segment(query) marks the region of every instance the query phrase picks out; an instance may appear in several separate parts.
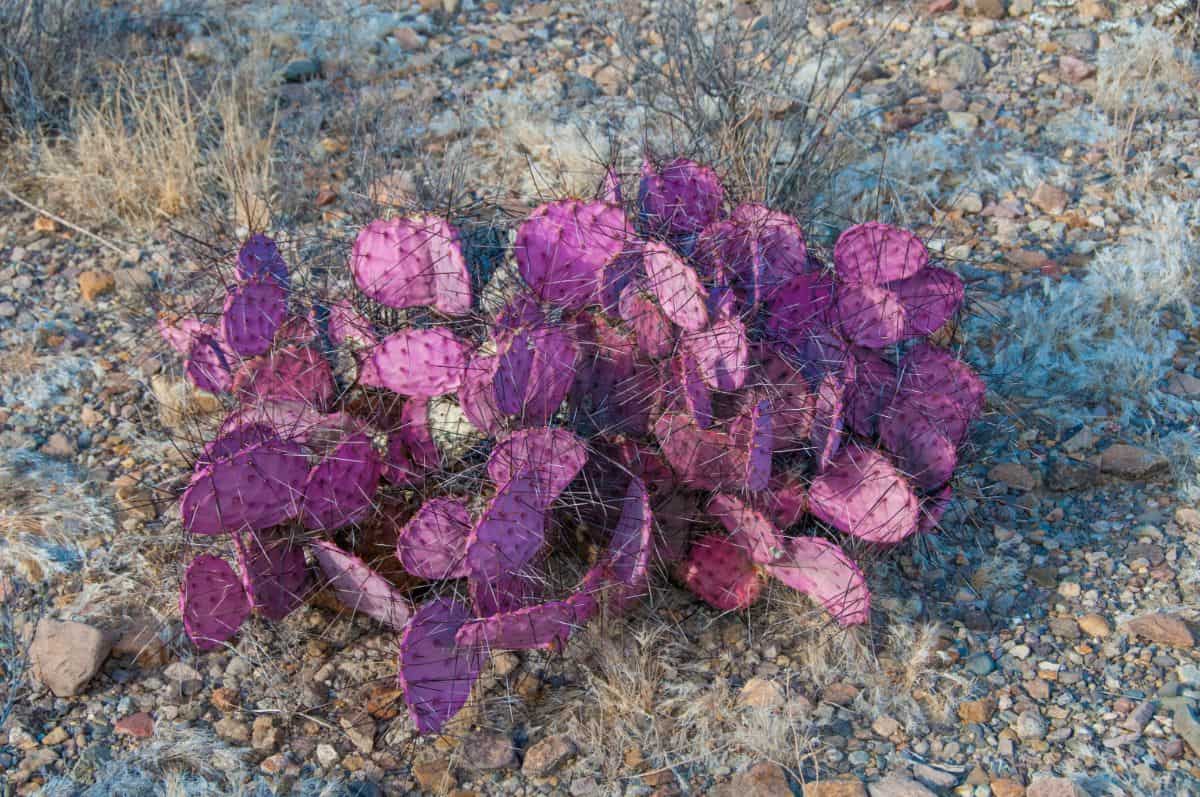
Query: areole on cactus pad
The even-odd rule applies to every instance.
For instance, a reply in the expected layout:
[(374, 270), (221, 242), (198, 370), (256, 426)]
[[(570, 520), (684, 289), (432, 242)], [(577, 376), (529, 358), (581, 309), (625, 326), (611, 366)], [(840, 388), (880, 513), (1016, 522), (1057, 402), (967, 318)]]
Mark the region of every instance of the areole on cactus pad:
[(196, 388), (225, 397), (230, 415), (199, 457), (179, 505), (185, 530), (229, 547), (199, 554), (185, 572), (180, 598), (186, 631), (202, 650), (228, 643), (252, 613), (279, 621), (317, 590), (399, 634), (398, 680), (417, 730), (435, 733), (467, 703), (489, 651), (562, 647), (588, 621), (628, 610), (647, 592), (653, 572), (665, 572), (720, 611), (752, 606), (769, 582), (807, 596), (843, 627), (870, 621), (867, 575), (840, 544), (881, 548), (936, 529), (950, 502), (959, 453), (984, 405), (984, 385), (965, 363), (929, 340), (963, 305), (963, 280), (937, 265), (916, 234), (877, 222), (851, 226), (839, 236), (828, 268), (796, 219), (758, 203), (731, 204), (714, 170), (680, 158), (643, 164), (636, 191), (626, 191), (610, 169), (595, 200), (568, 198), (542, 204), (516, 225), (507, 277), (474, 294), (478, 257), (468, 245), (471, 220), (424, 213), (372, 222), (358, 235), (337, 288), (304, 291), (273, 240), (256, 234), (239, 251), (224, 299), (195, 318), (163, 319), (158, 328)]

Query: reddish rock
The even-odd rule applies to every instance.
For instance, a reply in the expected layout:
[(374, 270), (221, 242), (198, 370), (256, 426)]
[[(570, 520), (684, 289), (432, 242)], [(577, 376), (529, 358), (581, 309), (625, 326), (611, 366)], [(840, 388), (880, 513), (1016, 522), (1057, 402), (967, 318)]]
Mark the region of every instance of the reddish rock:
[(1079, 58), (1069, 55), (1064, 55), (1059, 58), (1059, 71), (1068, 82), (1078, 83), (1095, 75), (1097, 70), (1095, 66), (1086, 62)]
[[(783, 769), (776, 764), (763, 761), (736, 775), (728, 782), (714, 792), (717, 797), (791, 797), (792, 792)], [(808, 795), (807, 786), (804, 793)]]
[(1068, 194), (1061, 189), (1049, 183), (1041, 182), (1035, 190), (1031, 202), (1045, 213), (1052, 215), (1058, 215), (1063, 213), (1069, 200)]
[(1137, 617), (1125, 623), (1123, 627), (1127, 631), (1152, 642), (1182, 648), (1190, 648), (1194, 646), (1193, 634), (1181, 616), (1175, 613), (1153, 612)]
[(153, 718), (148, 712), (138, 712), (122, 718), (114, 724), (114, 731), (119, 735), (127, 735), (141, 739), (148, 738), (153, 735), (155, 723)]

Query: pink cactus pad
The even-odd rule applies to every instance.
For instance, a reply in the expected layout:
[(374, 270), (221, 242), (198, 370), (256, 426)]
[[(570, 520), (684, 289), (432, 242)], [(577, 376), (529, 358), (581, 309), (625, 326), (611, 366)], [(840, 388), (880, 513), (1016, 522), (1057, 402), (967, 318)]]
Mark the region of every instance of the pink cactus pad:
[(503, 414), (516, 415), (522, 411), (527, 392), (534, 359), (534, 350), (530, 333), (524, 330), (518, 330), (511, 334), (503, 335), (498, 342), (497, 364), (494, 380), (494, 390), (496, 406)]
[(743, 548), (725, 535), (708, 535), (694, 541), (687, 559), (679, 568), (679, 578), (689, 590), (709, 604), (722, 611), (734, 611), (749, 608), (758, 598), (762, 589), (762, 582), (756, 567)]
[(785, 473), (773, 476), (767, 490), (761, 497), (762, 507), (768, 518), (780, 529), (786, 529), (800, 522), (808, 511), (808, 484), (793, 474)]
[(869, 618), (870, 597), (863, 573), (839, 546), (826, 540), (810, 537), (792, 537), (785, 542), (784, 554), (779, 561), (766, 567), (767, 572), (788, 586), (819, 601), (842, 627), (868, 622)]
[(384, 459), (384, 465), (383, 478), (395, 485), (405, 485), (414, 484), (420, 481), (423, 471), (413, 463), (403, 439), (398, 433), (394, 432), (388, 436), (386, 453)]
[(233, 637), (250, 614), (251, 606), (242, 583), (228, 562), (212, 555), (201, 554), (192, 561), (184, 574), (180, 595), (180, 609), (186, 633), (199, 650), (212, 650)]
[(880, 285), (911, 277), (926, 266), (929, 254), (919, 239), (909, 231), (878, 222), (869, 222), (850, 227), (842, 233), (835, 245), (834, 262), (838, 276), (847, 284), (871, 284)]
[(329, 337), (334, 345), (345, 346), (355, 349), (371, 348), (377, 344), (378, 340), (370, 322), (347, 301), (337, 301), (330, 306), (328, 320)]
[(694, 269), (689, 266), (671, 249), (662, 243), (651, 241), (642, 246), (647, 287), (653, 293), (666, 316), (685, 331), (696, 332), (705, 328), (709, 322), (706, 304), (707, 296)]
[(327, 448), (347, 434), (365, 430), (365, 426), (361, 420), (340, 412), (325, 413), (309, 403), (297, 401), (268, 401), (247, 404), (229, 415), (222, 423), (220, 435), (231, 434), (239, 427), (255, 424), (268, 426), (275, 436), (306, 445), (318, 450)]
[(945, 324), (961, 308), (964, 298), (964, 284), (959, 276), (943, 268), (924, 268), (911, 278), (892, 283), (889, 287), (899, 299), (905, 310), (906, 326), (905, 337), (911, 337), (931, 335)]
[(770, 400), (770, 410), (773, 441), (772, 449), (783, 453), (795, 451), (805, 448), (811, 433), (815, 412), (816, 397), (808, 388), (804, 375), (799, 368), (793, 365), (778, 352), (768, 346), (760, 345), (757, 351), (757, 357), (760, 369), (760, 389)]
[(844, 405), (845, 384), (839, 376), (831, 373), (824, 376), (819, 383), (816, 392), (815, 410), (810, 439), (817, 459), (818, 470), (824, 470), (837, 454), (841, 446), (844, 417)]
[(462, 626), (455, 638), (459, 646), (482, 651), (499, 650), (561, 649), (569, 637), (582, 621), (576, 605), (567, 601), (552, 601), (468, 622)]
[(895, 395), (898, 385), (898, 377), (895, 366), (877, 352), (867, 349), (857, 348), (852, 351), (855, 367), (855, 379), (847, 386), (845, 414), (847, 426), (856, 433), (866, 437), (873, 437), (877, 432), (879, 419)]
[(645, 291), (642, 283), (630, 282), (621, 292), (618, 303), (618, 313), (623, 320), (630, 325), (637, 337), (638, 347), (645, 356), (652, 358), (661, 358), (669, 355), (674, 349), (675, 331), (666, 315)]
[(879, 349), (896, 344), (904, 339), (907, 326), (906, 308), (894, 292), (885, 287), (868, 283), (842, 285), (837, 292), (836, 310), (839, 328), (848, 339), (857, 345), (871, 349)]
[(648, 161), (643, 162), (638, 201), (645, 224), (654, 234), (676, 238), (695, 235), (719, 218), (724, 199), (724, 189), (714, 170), (680, 157), (660, 169)]
[(623, 209), (614, 204), (566, 199), (539, 206), (517, 230), (514, 251), (521, 276), (541, 300), (578, 309), (598, 300), (605, 269), (626, 249), (630, 234)]
[(297, 513), (308, 468), (305, 454), (295, 443), (274, 439), (242, 450), (227, 459), (221, 459), (196, 471), (180, 501), (181, 513), (185, 529), (191, 533), (206, 535), (267, 528), (283, 522)]
[(986, 390), (986, 386), (967, 364), (958, 359), (950, 352), (926, 343), (920, 343), (912, 348), (900, 364), (900, 394), (942, 395), (953, 401), (959, 408), (958, 416), (969, 421), (979, 416), (983, 408)]
[(335, 388), (332, 371), (327, 361), (313, 348), (306, 346), (291, 346), (274, 350), (260, 357), (245, 361), (234, 378), (233, 389), (243, 400), (256, 402), (299, 402), (318, 408), (325, 408), (333, 401)]
[(700, 373), (706, 384), (716, 390), (731, 391), (738, 390), (744, 384), (748, 363), (748, 341), (744, 324), (737, 318), (717, 320), (707, 329), (685, 335), (683, 339), (684, 346), (695, 357)]
[(275, 242), (265, 235), (259, 233), (250, 236), (243, 244), (238, 254), (236, 270), (237, 276), (240, 280), (247, 280), (270, 276), (281, 286), (286, 288), (288, 284), (288, 268)]
[(463, 500), (447, 498), (433, 498), (425, 501), (418, 511), (399, 532), (396, 545), (397, 556), (407, 572), (418, 577), (433, 580), (461, 578), (468, 574), (465, 559), (467, 545), (473, 524), (468, 510)]
[(701, 429), (688, 415), (666, 412), (656, 420), (654, 427), (655, 436), (663, 454), (681, 481), (697, 489), (720, 489), (742, 484), (745, 477), (746, 454), (729, 435), (719, 431)]
[(829, 325), (834, 315), (834, 282), (828, 275), (820, 272), (812, 272), (793, 277), (781, 285), (771, 294), (766, 303), (767, 312), (765, 330), (771, 338), (799, 346), (812, 336)]
[(205, 445), (195, 464), (194, 469), (199, 470), (210, 466), (215, 462), (228, 459), (247, 448), (278, 439), (280, 437), (270, 425), (265, 423), (248, 422), (235, 425)]
[(766, 565), (776, 562), (783, 553), (783, 538), (776, 526), (761, 512), (745, 503), (735, 496), (721, 493), (713, 496), (708, 505), (708, 512), (728, 530), (732, 539), (754, 563)]
[(287, 316), (287, 295), (284, 289), (270, 277), (247, 281), (230, 289), (225, 301), (222, 317), (224, 339), (228, 348), (241, 357), (252, 357), (265, 353), (274, 341), (276, 332)]
[(751, 403), (749, 409), (736, 419), (732, 431), (733, 438), (746, 452), (746, 464), (744, 488), (753, 492), (766, 489), (770, 478), (774, 440), (774, 435), (772, 427), (773, 417), (770, 399), (763, 398)]
[[(618, 610), (624, 610), (634, 598), (645, 594), (649, 560), (653, 547), (653, 532), (654, 520), (646, 487), (641, 479), (633, 477), (623, 498), (621, 515), (612, 532), (607, 553), (607, 574), (619, 588), (613, 591), (611, 604)], [(594, 591), (585, 578), (584, 592)]]
[(844, 448), (828, 469), (813, 480), (809, 492), (809, 507), (813, 515), (841, 531), (871, 542), (896, 543), (916, 532), (918, 517), (918, 499), (909, 484), (882, 454), (872, 449), (852, 445)]
[(935, 533), (938, 529), (942, 519), (949, 508), (953, 497), (953, 491), (951, 486), (947, 484), (937, 491), (921, 498), (920, 517), (917, 530), (922, 533)]
[(466, 345), (451, 332), (441, 327), (428, 328), (406, 328), (384, 338), (364, 362), (359, 377), (363, 385), (386, 388), (401, 395), (416, 398), (431, 398), (458, 390), (464, 379), (467, 353)]
[(195, 340), (201, 337), (209, 337), (216, 338), (219, 334), (213, 325), (202, 322), (195, 318), (183, 318), (173, 321), (163, 317), (157, 321), (156, 326), (160, 334), (169, 346), (180, 355), (187, 356), (190, 351)]
[(495, 390), (495, 378), (498, 367), (497, 356), (476, 352), (469, 361), (457, 396), (460, 407), (473, 426), (487, 433), (495, 433), (501, 428), (504, 416), (497, 404)]
[(373, 221), (359, 233), (354, 245), (350, 266), (357, 286), (363, 293), (382, 304), (396, 308), (429, 306), (447, 315), (460, 315), (471, 311), (472, 297), (469, 276), (458, 231), (444, 219), (430, 215), (420, 215), (412, 218)]
[(348, 437), (323, 460), (312, 468), (304, 485), (301, 518), (306, 528), (329, 531), (358, 522), (370, 512), (384, 467), (383, 463), (366, 434), (359, 433)]
[(497, 407), (503, 412), (516, 416), (524, 425), (543, 424), (551, 419), (566, 397), (575, 378), (576, 347), (569, 334), (559, 327), (548, 325), (501, 336), (502, 350), (497, 359), (497, 370), (494, 383)]
[(702, 232), (696, 248), (696, 258), (706, 265), (709, 274), (726, 273), (732, 276), (740, 291), (751, 304), (761, 301), (790, 279), (808, 270), (807, 249), (803, 233), (798, 223), (791, 216), (771, 210), (760, 204), (748, 203), (735, 208), (729, 220), (716, 222)]
[(712, 427), (714, 411), (711, 394), (700, 373), (695, 358), (685, 350), (678, 353), (671, 361), (671, 379), (670, 390), (676, 395), (672, 395), (674, 405), (691, 416), (700, 428), (705, 429)]
[(943, 413), (950, 413), (946, 423), (937, 422), (938, 410), (924, 404), (921, 396), (913, 395), (889, 408), (888, 414), (880, 422), (880, 442), (893, 455), (902, 471), (908, 475), (917, 486), (923, 489), (934, 489), (948, 482), (953, 475), (957, 460), (957, 444), (947, 435), (958, 431), (954, 426), (965, 429), (965, 423), (951, 415), (958, 409), (948, 398), (935, 396), (944, 407)]
[(185, 366), (185, 374), (196, 387), (207, 392), (219, 394), (227, 391), (233, 386), (233, 379), (230, 369), (230, 359), (217, 337), (212, 335), (202, 334), (193, 339)]
[(523, 569), (517, 571), (502, 573), (498, 577), (485, 580), (473, 579), (468, 583), (474, 609), (478, 617), (489, 617), (497, 614), (513, 612), (544, 601), (545, 586), (543, 581)]
[(468, 544), (466, 562), (472, 576), (477, 579), (494, 578), (507, 571), (518, 569), (534, 558), (542, 547), (545, 537), (545, 516), (541, 497), (538, 493), (539, 480), (532, 472), (522, 472), (500, 486), (472, 531)]
[(494, 325), (496, 331), (511, 330), (544, 325), (546, 319), (545, 314), (534, 295), (526, 290), (518, 290), (496, 314)]
[(331, 542), (320, 540), (310, 543), (310, 547), (327, 581), (327, 585), (334, 593), (342, 604), (357, 613), (362, 613), (395, 629), (400, 630), (410, 618), (412, 610), (408, 601), (387, 579), (375, 572), (358, 557), (339, 548)]
[(448, 598), (439, 598), (426, 603), (413, 615), (400, 640), (398, 684), (403, 691), (411, 718), (419, 733), (436, 733), (466, 704), (485, 659), (480, 651), (458, 645), (455, 640), (457, 633), (470, 618), (471, 612), (467, 606)]
[(581, 439), (567, 429), (539, 427), (515, 431), (497, 444), (488, 459), (487, 470), (489, 479), (498, 484), (508, 483), (516, 474), (524, 473), (533, 477), (535, 495), (542, 507), (547, 510), (578, 474), (587, 460), (587, 450)]
[(244, 542), (234, 534), (243, 584), (255, 611), (274, 622), (282, 620), (302, 603), (311, 589), (310, 573), (302, 548), (283, 537), (261, 532), (247, 535)]
[(409, 398), (401, 409), (400, 426), (393, 434), (397, 435), (403, 442), (409, 458), (417, 468), (428, 470), (439, 468), (442, 464), (441, 452), (434, 439), (429, 417), (429, 400), (420, 398)]

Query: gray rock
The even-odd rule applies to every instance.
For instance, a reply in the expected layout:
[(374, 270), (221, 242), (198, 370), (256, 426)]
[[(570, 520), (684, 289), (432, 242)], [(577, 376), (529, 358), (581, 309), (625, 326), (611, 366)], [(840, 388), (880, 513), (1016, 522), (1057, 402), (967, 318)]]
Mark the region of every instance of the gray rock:
[(1017, 719), (1016, 728), (1017, 734), (1021, 739), (1038, 740), (1045, 738), (1047, 731), (1047, 724), (1039, 712), (1034, 709), (1028, 709), (1020, 714)]
[(882, 780), (868, 785), (868, 792), (871, 797), (936, 797), (936, 793), (917, 781), (892, 773)]
[(977, 653), (967, 658), (964, 664), (968, 671), (978, 676), (983, 676), (987, 675), (995, 670), (995, 662), (989, 654), (985, 653)]
[(987, 72), (988, 67), (986, 59), (982, 51), (968, 44), (957, 44), (944, 49), (938, 56), (938, 65), (942, 74), (959, 86), (976, 83), (981, 80)]
[(1173, 726), (1175, 731), (1192, 750), (1196, 755), (1200, 755), (1200, 721), (1191, 705), (1185, 702), (1181, 701), (1176, 704), (1173, 716)]
[(42, 618), (38, 623), (29, 653), (33, 674), (58, 697), (75, 696), (97, 674), (111, 650), (112, 642), (106, 634), (100, 630), (83, 623)]
[(576, 754), (578, 747), (570, 737), (561, 734), (547, 737), (530, 746), (525, 756), (522, 768), (524, 774), (535, 777), (544, 777), (554, 772), (567, 760)]
[(462, 746), (463, 764), (470, 769), (479, 770), (492, 770), (512, 768), (516, 766), (516, 752), (511, 738), (507, 735), (495, 732), (481, 731), (468, 736)]
[(1062, 777), (1035, 777), (1027, 788), (1025, 793), (1026, 797), (1088, 797), (1087, 792), (1068, 778)]
[(284, 81), (290, 83), (306, 82), (320, 77), (322, 73), (322, 65), (319, 59), (313, 58), (301, 58), (289, 62), (284, 68), (282, 76)]

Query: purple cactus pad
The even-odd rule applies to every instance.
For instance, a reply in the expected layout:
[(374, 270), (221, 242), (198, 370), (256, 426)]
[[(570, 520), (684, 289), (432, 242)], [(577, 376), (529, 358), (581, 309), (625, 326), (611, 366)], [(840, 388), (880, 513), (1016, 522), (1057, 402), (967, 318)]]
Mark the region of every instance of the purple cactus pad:
[(161, 317), (157, 322), (156, 326), (161, 336), (174, 351), (181, 355), (186, 356), (190, 353), (192, 346), (196, 339), (203, 337), (209, 337), (216, 338), (219, 334), (213, 325), (202, 322), (195, 318), (183, 318), (173, 322)]
[(769, 565), (777, 561), (783, 553), (783, 537), (773, 523), (761, 512), (747, 505), (737, 497), (729, 494), (717, 494), (709, 501), (708, 510), (729, 532), (732, 541), (740, 546), (751, 561), (763, 565)]
[(354, 245), (350, 266), (357, 286), (366, 295), (384, 305), (398, 309), (420, 306), (430, 306), (447, 315), (460, 315), (471, 311), (472, 297), (469, 276), (458, 231), (444, 219), (429, 214), (411, 218), (373, 221), (359, 233)]
[(726, 536), (713, 534), (702, 537), (693, 543), (686, 561), (681, 565), (679, 573), (680, 579), (693, 594), (721, 611), (735, 611), (747, 608), (756, 602), (762, 590), (762, 582), (756, 567), (743, 548)]
[(768, 573), (788, 586), (819, 601), (842, 627), (868, 622), (869, 618), (870, 596), (863, 573), (840, 547), (826, 540), (810, 537), (794, 537), (786, 540), (784, 554), (779, 561), (766, 567)]
[(465, 559), (467, 544), (473, 523), (464, 501), (448, 498), (434, 498), (426, 501), (399, 533), (396, 545), (397, 556), (407, 572), (424, 579), (437, 580), (461, 578), (468, 574)]
[(536, 556), (544, 543), (546, 519), (538, 491), (539, 479), (529, 471), (518, 474), (498, 488), (472, 532), (468, 545), (466, 561), (472, 577), (478, 579), (494, 578), (507, 571), (511, 572), (523, 566)]
[(904, 339), (908, 324), (905, 307), (898, 296), (886, 287), (865, 283), (841, 286), (837, 292), (836, 309), (839, 328), (847, 339), (859, 346), (871, 349), (881, 349), (895, 344)]
[(487, 468), (488, 477), (496, 484), (508, 483), (515, 475), (523, 473), (533, 476), (535, 495), (541, 508), (548, 509), (582, 469), (587, 459), (587, 450), (581, 440), (569, 430), (543, 427), (516, 431), (497, 444), (488, 459)]
[(644, 290), (644, 285), (632, 281), (621, 292), (618, 303), (618, 314), (629, 325), (636, 335), (639, 349), (646, 357), (659, 358), (669, 355), (674, 350), (675, 332), (669, 320), (660, 308)]
[(818, 470), (825, 470), (837, 454), (841, 446), (844, 417), (844, 406), (845, 384), (839, 376), (831, 373), (824, 376), (818, 385), (816, 393), (815, 410), (810, 439), (816, 454)]
[(304, 485), (301, 517), (304, 524), (309, 529), (330, 531), (359, 521), (370, 512), (384, 467), (368, 436), (361, 433), (346, 438), (322, 461), (311, 469)]
[(282, 287), (287, 288), (289, 280), (288, 268), (275, 242), (265, 235), (259, 233), (251, 236), (244, 242), (238, 253), (236, 272), (239, 280), (247, 280), (270, 276)]
[(535, 209), (517, 231), (514, 249), (520, 275), (541, 300), (576, 309), (599, 300), (605, 270), (626, 248), (630, 235), (625, 214), (619, 206), (603, 202), (590, 202), (568, 199), (545, 204)]
[(374, 349), (363, 364), (359, 377), (364, 386), (383, 387), (401, 395), (413, 398), (431, 398), (458, 390), (464, 378), (467, 352), (465, 344), (452, 333), (441, 327), (423, 329), (413, 328), (404, 329), (388, 336)]
[(882, 454), (872, 449), (852, 445), (844, 448), (828, 469), (813, 480), (809, 492), (809, 508), (814, 516), (843, 532), (870, 542), (883, 543), (896, 543), (913, 534), (917, 529), (918, 513), (918, 500), (910, 485)]
[(297, 513), (308, 466), (304, 453), (296, 443), (274, 439), (242, 450), (226, 459), (219, 460), (196, 471), (180, 501), (181, 513), (185, 529), (193, 534), (211, 535), (238, 531), (263, 529), (286, 521)]
[(201, 554), (190, 563), (183, 577), (180, 595), (180, 608), (185, 630), (199, 650), (212, 650), (233, 637), (250, 614), (251, 606), (241, 581), (228, 562), (212, 555)]
[(724, 189), (714, 170), (680, 157), (660, 169), (647, 160), (643, 164), (638, 200), (644, 222), (653, 234), (674, 238), (684, 238), (695, 235), (720, 218), (724, 197)]
[(484, 657), (479, 650), (456, 644), (456, 634), (470, 618), (470, 608), (449, 598), (441, 598), (426, 603), (413, 615), (400, 640), (398, 684), (403, 691), (410, 715), (419, 733), (436, 733), (465, 705), (484, 662)]
[(236, 535), (237, 549), (243, 584), (255, 610), (261, 615), (273, 621), (280, 621), (303, 603), (311, 588), (310, 573), (302, 548), (285, 538), (265, 533), (251, 534), (243, 541)]
[(732, 391), (740, 389), (744, 383), (748, 364), (748, 341), (744, 324), (737, 318), (717, 320), (708, 328), (699, 332), (687, 333), (683, 338), (684, 346), (695, 358), (701, 375), (705, 382), (715, 390)]
[(230, 289), (225, 301), (222, 317), (224, 339), (228, 348), (241, 357), (253, 357), (264, 353), (271, 347), (278, 329), (287, 316), (287, 294), (279, 284), (269, 277), (244, 282)]
[(552, 601), (468, 622), (457, 632), (456, 641), (460, 646), (481, 651), (548, 649), (561, 649), (569, 637), (581, 622), (577, 606), (570, 601)]
[(497, 577), (485, 580), (473, 579), (468, 583), (473, 605), (478, 617), (489, 617), (497, 614), (510, 613), (544, 601), (545, 583), (534, 575), (523, 570), (503, 573)]
[(233, 389), (244, 400), (254, 402), (297, 402), (317, 408), (326, 408), (333, 401), (335, 386), (331, 368), (319, 352), (309, 346), (287, 346), (245, 362), (234, 377)]
[(707, 296), (694, 269), (687, 265), (675, 252), (665, 245), (657, 242), (648, 242), (642, 246), (647, 287), (653, 293), (666, 316), (683, 330), (697, 333), (708, 325), (708, 317), (706, 302)]
[(309, 543), (310, 547), (327, 581), (327, 585), (343, 605), (355, 612), (364, 614), (397, 630), (403, 628), (413, 612), (407, 600), (387, 579), (375, 572), (358, 557), (344, 551), (329, 541), (319, 540)]
[(193, 339), (185, 366), (185, 374), (196, 387), (207, 392), (217, 394), (230, 390), (234, 383), (230, 368), (230, 358), (226, 353), (219, 339), (213, 335), (201, 334)]
[(889, 287), (895, 294), (905, 309), (906, 326), (905, 337), (913, 337), (931, 335), (943, 326), (961, 308), (964, 298), (964, 284), (959, 276), (943, 268), (924, 268), (911, 278), (892, 283)]
[(846, 283), (882, 285), (911, 277), (926, 266), (929, 254), (919, 239), (909, 231), (878, 222), (869, 222), (850, 227), (842, 233), (835, 245), (834, 262), (838, 276)]

